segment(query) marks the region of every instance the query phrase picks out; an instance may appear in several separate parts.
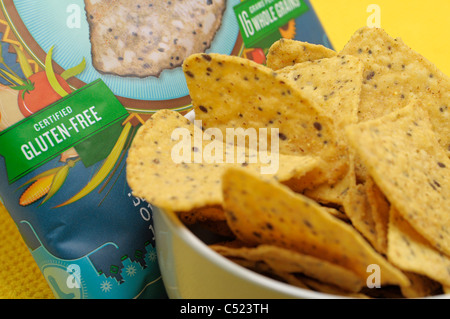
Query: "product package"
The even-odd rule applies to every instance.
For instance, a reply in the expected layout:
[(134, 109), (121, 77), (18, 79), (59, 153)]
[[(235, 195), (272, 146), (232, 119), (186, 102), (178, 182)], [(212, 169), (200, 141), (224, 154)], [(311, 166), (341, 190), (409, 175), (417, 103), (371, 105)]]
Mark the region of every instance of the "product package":
[(127, 151), (137, 130), (158, 109), (173, 109), (185, 115), (192, 107), (182, 68), (183, 60), (193, 53), (210, 52), (242, 56), (264, 65), (270, 45), (280, 38), (300, 40), (332, 48), (311, 5), (307, 0), (227, 0), (151, 1), (83, 0), (64, 1), (56, 0), (2, 0), (0, 18), (1, 53), (0, 68), (0, 199), (7, 209), (56, 298), (66, 299), (81, 298), (167, 298), (157, 259), (151, 206), (143, 200), (132, 195), (125, 176)]

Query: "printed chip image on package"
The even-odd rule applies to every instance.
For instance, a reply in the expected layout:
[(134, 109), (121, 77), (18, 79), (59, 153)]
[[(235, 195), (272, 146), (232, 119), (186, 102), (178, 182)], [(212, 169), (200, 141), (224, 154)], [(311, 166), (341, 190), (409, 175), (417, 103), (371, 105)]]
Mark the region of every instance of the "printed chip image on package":
[(126, 162), (128, 149), (138, 128), (158, 110), (169, 109), (185, 114), (193, 108), (182, 67), (183, 61), (195, 53), (216, 53), (240, 56), (266, 65), (266, 55), (271, 45), (280, 38), (300, 40), (332, 48), (309, 1), (208, 0), (166, 1), (151, 2), (107, 0), (74, 0), (69, 2), (57, 0), (1, 0), (0, 20), (0, 200), (8, 211), (56, 298), (66, 299), (125, 298), (167, 298), (157, 258), (151, 206), (143, 199), (133, 196), (126, 180)]

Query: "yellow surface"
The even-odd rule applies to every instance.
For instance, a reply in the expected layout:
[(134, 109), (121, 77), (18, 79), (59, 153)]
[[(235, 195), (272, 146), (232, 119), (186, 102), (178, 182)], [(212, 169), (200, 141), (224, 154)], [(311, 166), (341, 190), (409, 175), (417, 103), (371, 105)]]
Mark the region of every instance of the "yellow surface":
[[(394, 37), (401, 37), (405, 43), (434, 63), (446, 74), (450, 75), (450, 61), (447, 57), (450, 51), (450, 43), (449, 39), (450, 21), (448, 14), (450, 10), (450, 0), (433, 0), (429, 1), (415, 0), (311, 0), (311, 1), (323, 24), (335, 49), (340, 50), (356, 30), (366, 24), (368, 18), (372, 13), (368, 13), (367, 9), (370, 4), (376, 3), (381, 8), (381, 27)], [(14, 224), (8, 214), (0, 203), (0, 298), (52, 298), (52, 294), (39, 270), (22, 240)]]
[(53, 295), (43, 276), (23, 241), (19, 233), (15, 224), (2, 204), (0, 202), (0, 298), (7, 299), (46, 299), (53, 298)]
[(445, 73), (450, 76), (450, 20), (448, 16), (450, 9), (450, 0), (433, 0), (427, 1), (417, 0), (310, 0), (322, 23), (335, 49), (340, 51), (355, 31), (359, 28), (367, 24), (367, 20), (372, 13), (366, 12), (369, 5), (376, 4), (380, 7), (381, 25), (392, 37), (401, 37), (406, 44), (432, 62)]

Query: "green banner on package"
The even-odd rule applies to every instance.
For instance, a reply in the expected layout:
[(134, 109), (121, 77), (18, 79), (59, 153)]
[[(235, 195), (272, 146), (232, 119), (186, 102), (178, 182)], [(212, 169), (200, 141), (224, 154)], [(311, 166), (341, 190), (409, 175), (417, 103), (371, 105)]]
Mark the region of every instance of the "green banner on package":
[(100, 132), (130, 115), (102, 80), (97, 80), (72, 93), (64, 98), (14, 125), (0, 133), (0, 154), (5, 160), (9, 182), (12, 183), (60, 154), (69, 148), (73, 147), (92, 136)]
[(305, 2), (301, 0), (247, 0), (234, 7), (243, 40), (246, 47), (253, 47), (262, 41), (266, 37), (278, 31), (278, 29), (288, 23), (291, 19), (295, 19), (309, 10), (309, 8)]

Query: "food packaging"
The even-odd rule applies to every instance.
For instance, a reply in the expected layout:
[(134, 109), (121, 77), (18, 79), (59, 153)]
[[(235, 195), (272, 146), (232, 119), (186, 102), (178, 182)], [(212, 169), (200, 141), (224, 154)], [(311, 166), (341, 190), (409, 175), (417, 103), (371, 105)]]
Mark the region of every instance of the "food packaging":
[(332, 47), (310, 2), (305, 0), (254, 0), (190, 1), (184, 2), (160, 1), (153, 6), (135, 1), (89, 0), (60, 1), (2, 0), (0, 17), (1, 49), (0, 82), (0, 199), (13, 219), (20, 233), (56, 298), (66, 299), (129, 298), (167, 298), (157, 258), (151, 205), (133, 195), (125, 179), (127, 151), (137, 130), (156, 110), (169, 108), (185, 114), (192, 108), (182, 68), (183, 59), (195, 52), (211, 52), (242, 56), (263, 64), (270, 45), (280, 38), (294, 39)]

